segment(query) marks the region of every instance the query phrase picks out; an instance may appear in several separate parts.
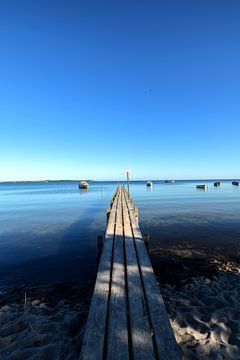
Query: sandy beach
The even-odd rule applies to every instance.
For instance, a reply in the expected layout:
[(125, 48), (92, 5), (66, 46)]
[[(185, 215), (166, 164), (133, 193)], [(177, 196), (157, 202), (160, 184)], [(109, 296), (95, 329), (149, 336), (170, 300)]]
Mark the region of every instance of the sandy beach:
[[(0, 297), (0, 358), (5, 360), (40, 359), (77, 359), (80, 352), (82, 339), (94, 284), (92, 282), (79, 285), (72, 283), (62, 283), (46, 286), (42, 286), (30, 289), (15, 289)], [(206, 359), (221, 359), (240, 360), (240, 312), (239, 308), (240, 294), (240, 267), (238, 263), (215, 260), (215, 272), (211, 270), (208, 276), (206, 272), (203, 276), (195, 276), (183, 279), (176, 284), (167, 284), (161, 285), (161, 290), (177, 342), (181, 349), (183, 360)]]
[(189, 279), (182, 280), (178, 285), (166, 285), (162, 287), (162, 293), (172, 325), (177, 342), (181, 348), (183, 360), (205, 359), (230, 360), (236, 360), (240, 359), (240, 311), (239, 307), (240, 299), (240, 265), (233, 262), (223, 262), (215, 260), (216, 274), (209, 276), (200, 276)]
[(71, 283), (62, 283), (53, 285), (37, 287), (32, 289), (16, 289), (3, 296), (0, 297), (0, 358), (3, 360), (10, 360), (37, 359), (41, 360), (54, 359), (77, 359), (79, 356), (84, 326), (88, 312), (91, 296), (93, 284), (89, 283), (78, 285)]

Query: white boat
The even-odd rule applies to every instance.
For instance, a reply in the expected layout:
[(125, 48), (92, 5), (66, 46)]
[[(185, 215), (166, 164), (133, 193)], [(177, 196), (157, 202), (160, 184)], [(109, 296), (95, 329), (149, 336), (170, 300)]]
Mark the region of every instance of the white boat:
[(152, 187), (153, 185), (154, 184), (150, 181), (147, 181), (146, 187), (147, 186), (148, 187)]
[(199, 184), (201, 185), (196, 185), (196, 188), (200, 189), (204, 189), (204, 190), (208, 189), (208, 185), (204, 184)]
[(89, 188), (89, 184), (85, 181), (81, 181), (79, 185), (79, 189), (85, 189)]
[(165, 183), (174, 183), (176, 181), (174, 180), (165, 180)]

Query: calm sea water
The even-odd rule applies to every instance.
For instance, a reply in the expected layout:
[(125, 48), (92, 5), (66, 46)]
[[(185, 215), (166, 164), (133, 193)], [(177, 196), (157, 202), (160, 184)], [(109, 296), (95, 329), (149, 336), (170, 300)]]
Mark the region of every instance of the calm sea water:
[[(109, 202), (117, 186), (115, 182), (99, 182), (91, 183), (89, 190), (79, 190), (77, 182), (52, 182), (48, 183), (36, 183), (0, 184), (0, 291), (10, 287), (35, 285), (57, 281), (72, 280), (76, 281), (96, 279), (96, 239), (98, 234), (104, 234), (106, 225), (106, 218), (105, 209), (109, 206)], [(212, 181), (204, 182), (209, 184), (209, 190), (197, 190), (195, 185), (200, 182), (188, 181), (178, 181), (171, 185), (157, 180), (152, 189), (148, 189), (145, 182), (132, 182), (131, 187), (131, 195), (139, 209), (139, 221), (142, 232), (150, 234), (151, 243), (150, 254), (153, 261), (160, 256), (167, 258), (171, 257), (190, 258), (216, 256), (228, 256), (240, 258), (240, 187), (234, 187), (230, 181), (222, 181), (220, 188), (215, 188)]]

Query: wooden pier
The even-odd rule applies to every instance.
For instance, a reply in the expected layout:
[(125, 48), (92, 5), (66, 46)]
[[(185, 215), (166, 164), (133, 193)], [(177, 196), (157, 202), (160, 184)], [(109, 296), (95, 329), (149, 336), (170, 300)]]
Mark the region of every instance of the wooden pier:
[(181, 358), (162, 298), (150, 261), (138, 223), (132, 203), (125, 188), (118, 187), (112, 200), (102, 252), (94, 291), (83, 341), (80, 360), (100, 360), (107, 359), (116, 360), (120, 359), (125, 360), (129, 359), (146, 360), (156, 359), (163, 360), (177, 360)]

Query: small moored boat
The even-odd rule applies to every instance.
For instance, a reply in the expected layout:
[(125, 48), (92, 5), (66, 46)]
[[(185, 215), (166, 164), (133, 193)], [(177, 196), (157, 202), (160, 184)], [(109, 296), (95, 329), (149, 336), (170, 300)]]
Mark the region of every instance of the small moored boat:
[(218, 181), (214, 183), (215, 188), (216, 187), (220, 186), (220, 182)]
[(85, 181), (81, 181), (79, 185), (79, 189), (85, 189), (89, 188), (89, 184)]
[(153, 185), (154, 184), (150, 181), (147, 181), (146, 187), (147, 186), (148, 187), (152, 187)]
[(174, 183), (176, 181), (174, 180), (165, 180), (165, 183)]
[(238, 181), (234, 181), (233, 180), (232, 185), (239, 186), (239, 182)]
[(204, 184), (199, 184), (201, 185), (196, 185), (196, 188), (199, 189), (204, 189), (204, 190), (208, 189), (208, 185)]

